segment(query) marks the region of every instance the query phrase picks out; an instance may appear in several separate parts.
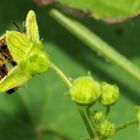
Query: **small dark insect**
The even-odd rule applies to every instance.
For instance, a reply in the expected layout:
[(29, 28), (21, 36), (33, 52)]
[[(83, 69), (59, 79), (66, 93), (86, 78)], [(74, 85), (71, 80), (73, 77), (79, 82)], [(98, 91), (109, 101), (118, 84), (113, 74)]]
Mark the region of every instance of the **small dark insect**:
[[(16, 64), (13, 60), (11, 55), (10, 54), (9, 50), (7, 48), (6, 39), (5, 38), (5, 34), (1, 36), (0, 39), (0, 80), (4, 78), (8, 73), (8, 70), (9, 72), (7, 65), (6, 67), (6, 62), (8, 62), (12, 64), (14, 67)], [(7, 91), (7, 93), (12, 93), (16, 90), (14, 89), (9, 90), (11, 91)]]
[(8, 73), (8, 69), (5, 64), (1, 67), (0, 68), (0, 80), (5, 77)]

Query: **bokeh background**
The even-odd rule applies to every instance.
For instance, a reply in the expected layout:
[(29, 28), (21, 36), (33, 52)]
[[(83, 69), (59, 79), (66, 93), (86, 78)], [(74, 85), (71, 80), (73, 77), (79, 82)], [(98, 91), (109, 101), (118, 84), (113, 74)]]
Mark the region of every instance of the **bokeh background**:
[[(11, 95), (5, 94), (0, 94), (0, 139), (3, 140), (82, 140), (88, 137), (88, 134), (83, 122), (76, 107), (67, 94), (68, 90), (63, 83), (50, 69), (49, 71), (41, 75), (35, 76), (31, 81), (21, 88), (15, 93)], [(16, 30), (16, 27), (11, 22), (12, 19), (22, 28), (22, 23), (25, 19), (27, 12), (31, 9), (35, 10), (37, 16), (37, 20), (39, 25), (40, 35), (44, 43), (44, 48), (48, 53), (52, 61), (58, 65), (69, 77), (75, 78), (82, 75), (86, 75), (89, 70), (97, 80), (118, 84), (121, 93), (119, 102), (113, 106), (112, 111), (109, 118), (117, 124), (121, 124), (125, 121), (136, 119), (135, 106), (136, 105), (140, 104), (140, 93), (139, 84), (128, 75), (117, 67), (110, 64), (108, 60), (105, 60), (94, 52), (89, 49), (86, 45), (82, 43), (76, 38), (61, 26), (53, 19), (49, 16), (47, 8), (39, 8), (32, 0), (0, 0), (0, 34), (3, 34), (7, 30)], [(140, 19), (138, 19), (120, 24), (107, 25), (107, 24), (100, 21), (96, 21), (91, 18), (85, 18), (81, 19), (79, 18), (80, 21), (111, 45), (118, 51), (132, 61), (138, 66), (140, 67)], [(120, 132), (116, 135), (110, 138), (110, 140), (140, 140), (140, 133), (137, 127), (133, 126)], [(97, 103), (93, 108), (103, 109)]]

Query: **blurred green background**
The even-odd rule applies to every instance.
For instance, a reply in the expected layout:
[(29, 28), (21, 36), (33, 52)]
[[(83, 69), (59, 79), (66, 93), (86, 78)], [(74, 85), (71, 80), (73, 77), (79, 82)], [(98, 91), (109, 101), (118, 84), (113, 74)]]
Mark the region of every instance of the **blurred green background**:
[[(15, 94), (10, 95), (6, 94), (0, 94), (0, 140), (82, 140), (88, 137), (87, 131), (75, 105), (66, 94), (68, 90), (63, 83), (51, 70), (41, 75), (36, 76), (26, 85), (18, 90)], [(118, 125), (125, 121), (132, 120), (136, 117), (134, 106), (140, 104), (140, 91), (139, 84), (128, 75), (115, 66), (112, 65), (107, 61), (103, 59), (94, 52), (89, 49), (85, 44), (83, 44), (49, 16), (46, 8), (38, 8), (34, 2), (27, 0), (15, 0), (9, 1), (5, 0), (1, 0), (0, 7), (0, 33), (2, 34), (7, 30), (16, 30), (16, 27), (11, 22), (11, 20), (15, 20), (17, 24), (21, 27), (22, 23), (25, 19), (27, 12), (31, 9), (35, 10), (37, 16), (37, 20), (39, 25), (40, 35), (43, 40), (45, 50), (49, 53), (51, 60), (55, 63), (70, 77), (75, 78), (81, 75), (86, 75), (89, 70), (95, 78), (101, 81), (106, 81), (112, 83), (116, 83), (120, 88), (121, 93), (119, 102), (113, 106), (112, 111), (109, 118), (118, 124)], [(84, 18), (79, 20), (103, 39), (111, 45), (118, 51), (132, 61), (138, 66), (140, 66), (140, 18), (134, 21), (126, 22), (122, 24), (118, 24), (108, 25), (100, 21), (96, 21), (91, 18)], [(138, 131), (138, 127), (131, 127), (120, 132), (116, 135), (110, 138), (110, 140), (140, 140), (140, 132)], [(103, 108), (97, 104), (94, 107)]]

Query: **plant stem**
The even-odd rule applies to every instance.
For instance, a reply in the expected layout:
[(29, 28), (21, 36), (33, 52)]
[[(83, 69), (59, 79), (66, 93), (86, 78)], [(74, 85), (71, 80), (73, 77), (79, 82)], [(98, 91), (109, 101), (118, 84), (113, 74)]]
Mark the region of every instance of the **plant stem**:
[[(83, 108), (78, 105), (78, 109), (83, 120), (87, 129), (89, 134), (91, 138), (94, 138), (94, 134), (92, 128), (92, 127), (89, 120), (87, 115), (85, 111), (85, 110), (84, 106)], [(65, 84), (68, 88), (71, 88), (72, 84), (71, 82), (67, 77), (55, 64), (51, 63), (50, 67), (51, 67), (58, 76)]]
[[(90, 120), (90, 123), (91, 121), (94, 128), (95, 129), (97, 129), (97, 125), (95, 120), (94, 119), (93, 117), (92, 119), (91, 113), (89, 108), (87, 108), (86, 111), (88, 116)], [(95, 132), (95, 133), (97, 137), (96, 130)]]
[(118, 127), (116, 131), (117, 132), (128, 127), (133, 125), (137, 125), (138, 124), (138, 120), (134, 120), (132, 121), (126, 122), (126, 123)]
[(53, 69), (58, 76), (65, 84), (69, 89), (72, 85), (72, 83), (70, 81), (66, 76), (55, 64), (51, 63), (50, 67)]
[(55, 9), (51, 9), (50, 11), (50, 15), (64, 27), (69, 31), (83, 42), (89, 47), (93, 50), (94, 50), (99, 54), (103, 56), (106, 60), (108, 60), (114, 64), (118, 66), (123, 70), (130, 75), (136, 80), (139, 82), (140, 82), (140, 69), (131, 62), (126, 58), (114, 49), (110, 45), (105, 42), (94, 33), (91, 31), (86, 27), (79, 22), (73, 19), (71, 19), (67, 17), (57, 10)]
[(93, 130), (91, 125), (92, 125), (90, 121), (89, 122), (89, 117), (86, 112), (86, 109), (84, 107), (78, 106), (78, 109), (83, 120), (85, 124), (91, 138), (92, 138), (96, 137), (94, 135), (94, 130)]
[(105, 115), (107, 118), (110, 112), (111, 107), (109, 106), (107, 106), (106, 109)]

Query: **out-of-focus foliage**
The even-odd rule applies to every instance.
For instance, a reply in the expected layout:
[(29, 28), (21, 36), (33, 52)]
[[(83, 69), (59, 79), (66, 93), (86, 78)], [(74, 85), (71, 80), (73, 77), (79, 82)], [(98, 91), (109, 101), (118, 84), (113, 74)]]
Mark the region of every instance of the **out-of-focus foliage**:
[[(81, 140), (87, 137), (88, 135), (83, 122), (75, 105), (70, 99), (68, 95), (66, 94), (68, 90), (65, 86), (56, 76), (51, 70), (49, 72), (36, 76), (24, 87), (19, 90), (14, 94), (10, 95), (4, 94), (0, 94), (0, 139), (5, 140), (45, 140), (62, 140), (66, 139), (75, 140)], [(134, 105), (139, 103), (140, 94), (139, 85), (135, 81), (126, 74), (118, 69), (117, 67), (113, 66), (107, 61), (105, 61), (86, 47), (86, 46), (76, 39), (68, 32), (56, 23), (52, 18), (48, 16), (48, 12), (45, 7), (44, 9), (38, 8), (35, 4), (28, 0), (21, 1), (17, 0), (11, 1), (6, 1), (2, 0), (0, 6), (0, 34), (4, 33), (6, 29), (16, 29), (10, 21), (13, 19), (20, 25), (21, 25), (26, 16), (27, 12), (31, 9), (35, 10), (36, 13), (40, 31), (40, 36), (43, 38), (44, 46), (53, 61), (70, 77), (75, 78), (81, 75), (86, 75), (89, 69), (95, 78), (101, 81), (105, 81), (118, 84), (121, 93), (119, 102), (113, 107), (112, 114), (110, 114), (109, 118), (119, 124), (126, 120), (130, 120), (136, 117)], [(82, 22), (106, 41), (112, 45), (117, 50), (126, 56), (137, 65), (140, 66), (140, 58), (139, 54), (140, 50), (140, 19), (122, 24), (112, 25), (107, 25), (101, 22), (88, 18), (85, 19), (81, 19)], [(137, 130), (137, 127), (131, 127), (110, 138), (110, 140), (133, 140), (131, 139), (140, 140), (140, 134)], [(98, 102), (93, 108), (99, 107)], [(46, 130), (43, 134), (41, 128)]]
[(121, 18), (122, 20), (128, 17), (135, 16), (140, 13), (140, 2), (137, 0), (116, 0), (118, 1), (112, 0), (88, 0), (88, 3), (87, 0), (76, 0), (78, 1), (72, 0), (60, 0), (61, 3), (68, 5), (72, 7), (81, 9), (85, 10), (89, 10), (87, 11), (91, 12), (91, 16), (96, 18), (97, 19), (101, 19), (105, 20), (109, 22), (117, 22), (118, 19), (120, 22)]

